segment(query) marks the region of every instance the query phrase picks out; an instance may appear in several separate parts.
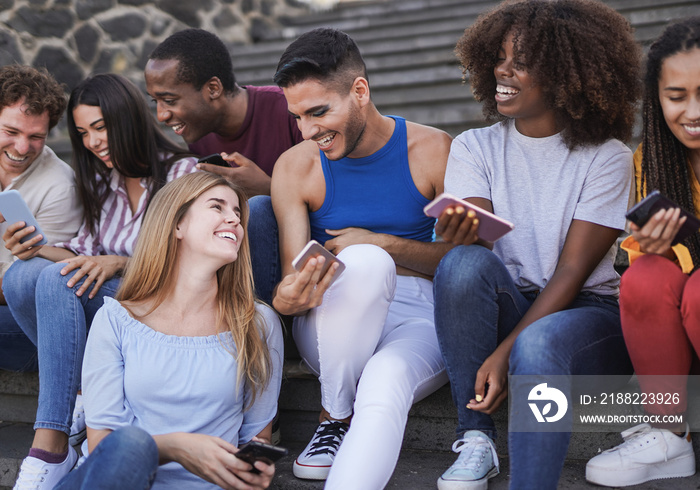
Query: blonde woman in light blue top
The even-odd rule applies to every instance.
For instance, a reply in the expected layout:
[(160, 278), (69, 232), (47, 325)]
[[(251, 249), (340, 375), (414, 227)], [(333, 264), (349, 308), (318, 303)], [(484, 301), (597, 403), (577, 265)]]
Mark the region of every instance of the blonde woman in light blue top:
[[(236, 187), (216, 175), (200, 171), (167, 184), (155, 197), (146, 216), (136, 250), (116, 299), (107, 299), (95, 318), (84, 356), (83, 385), (90, 454), (84, 464), (64, 478), (57, 488), (149, 488), (203, 489), (208, 488), (255, 489), (268, 487), (274, 474), (274, 466), (256, 462), (257, 475), (249, 464), (234, 457), (238, 445), (254, 439), (269, 442), (280, 387), (283, 343), (280, 321), (269, 307), (255, 303), (248, 242), (244, 232), (247, 222), (247, 204)], [(129, 440), (128, 451), (117, 447), (121, 440)]]

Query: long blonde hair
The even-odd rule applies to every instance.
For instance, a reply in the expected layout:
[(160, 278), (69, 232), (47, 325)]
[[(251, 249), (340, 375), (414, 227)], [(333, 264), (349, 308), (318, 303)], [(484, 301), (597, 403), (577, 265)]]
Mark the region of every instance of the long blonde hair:
[[(205, 192), (217, 186), (228, 186), (238, 195), (241, 212), (241, 224), (246, 233), (249, 216), (247, 200), (242, 190), (222, 177), (208, 172), (199, 171), (179, 178), (165, 185), (154, 197), (145, 216), (133, 257), (129, 260), (123, 280), (116, 296), (119, 301), (137, 302), (152, 301), (151, 313), (164, 301), (174, 288), (176, 269), (176, 259), (179, 242), (175, 234), (176, 228), (194, 201)], [(270, 380), (272, 365), (265, 338), (264, 320), (256, 311), (249, 241), (245, 233), (238, 252), (237, 260), (222, 267), (217, 272), (218, 291), (216, 297), (218, 306), (217, 332), (230, 331), (236, 346), (238, 371), (237, 384), (244, 379), (252, 389), (251, 406)]]

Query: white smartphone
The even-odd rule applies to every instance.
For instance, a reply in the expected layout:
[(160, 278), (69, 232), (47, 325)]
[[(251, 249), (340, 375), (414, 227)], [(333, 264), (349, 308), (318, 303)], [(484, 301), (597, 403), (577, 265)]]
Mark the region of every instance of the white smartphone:
[(331, 284), (338, 278), (345, 268), (345, 264), (341, 261), (332, 253), (326, 249), (318, 242), (314, 240), (310, 240), (293, 261), (292, 264), (295, 270), (300, 271), (309, 259), (319, 256), (323, 256), (325, 260), (320, 277), (323, 278), (328, 271), (331, 265), (335, 262), (339, 264), (338, 268), (331, 280)]
[(443, 211), (449, 206), (460, 206), (468, 210), (473, 210), (479, 220), (478, 237), (490, 242), (495, 242), (515, 227), (512, 223), (490, 212), (447, 193), (442, 193), (424, 208), (425, 214), (430, 217), (439, 218)]
[(44, 237), (37, 245), (45, 245), (47, 241), (39, 225), (19, 192), (13, 189), (8, 191), (0, 192), (0, 212), (5, 219), (6, 223), (11, 224), (22, 221), (26, 223), (26, 226), (35, 226), (34, 232), (20, 240), (21, 244), (40, 234)]

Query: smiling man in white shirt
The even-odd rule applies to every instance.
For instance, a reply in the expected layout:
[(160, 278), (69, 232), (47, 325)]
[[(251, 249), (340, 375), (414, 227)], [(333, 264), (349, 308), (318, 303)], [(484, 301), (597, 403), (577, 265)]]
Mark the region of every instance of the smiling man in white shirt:
[[(45, 143), (50, 130), (57, 124), (67, 106), (63, 89), (49, 73), (26, 66), (8, 65), (0, 69), (0, 191), (4, 192), (13, 189), (19, 191), (42, 230), (49, 244), (69, 239), (76, 234), (82, 219), (82, 210), (77, 197), (74, 173), (70, 166), (58, 158)], [(22, 234), (15, 223), (6, 223), (0, 213), (0, 230), (5, 246), (0, 248), (0, 369), (23, 371), (37, 370), (36, 348), (18, 326), (10, 312), (1, 289), (3, 275), (15, 259), (30, 259), (37, 249), (31, 249), (31, 242), (19, 243)]]

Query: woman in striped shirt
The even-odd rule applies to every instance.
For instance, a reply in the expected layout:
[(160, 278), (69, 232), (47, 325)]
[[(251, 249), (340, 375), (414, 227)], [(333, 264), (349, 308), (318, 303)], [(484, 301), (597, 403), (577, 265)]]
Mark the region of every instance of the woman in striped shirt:
[(34, 248), (30, 259), (16, 261), (4, 277), (4, 288), (10, 309), (23, 330), (38, 347), (40, 371), (40, 389), (34, 440), (17, 488), (35, 476), (44, 482), (28, 488), (49, 488), (71, 469), (77, 458), (75, 450), (69, 446), (73, 410), (80, 383), (81, 366), (88, 327), (95, 313), (103, 305), (103, 297), (115, 295), (128, 257), (132, 255), (145, 211), (154, 194), (167, 182), (195, 170), (196, 159), (168, 140), (159, 128), (143, 96), (134, 84), (119, 75), (101, 74), (86, 80), (73, 90), (67, 108), (69, 129), (80, 197), (84, 208), (84, 221), (76, 237), (65, 243)]

